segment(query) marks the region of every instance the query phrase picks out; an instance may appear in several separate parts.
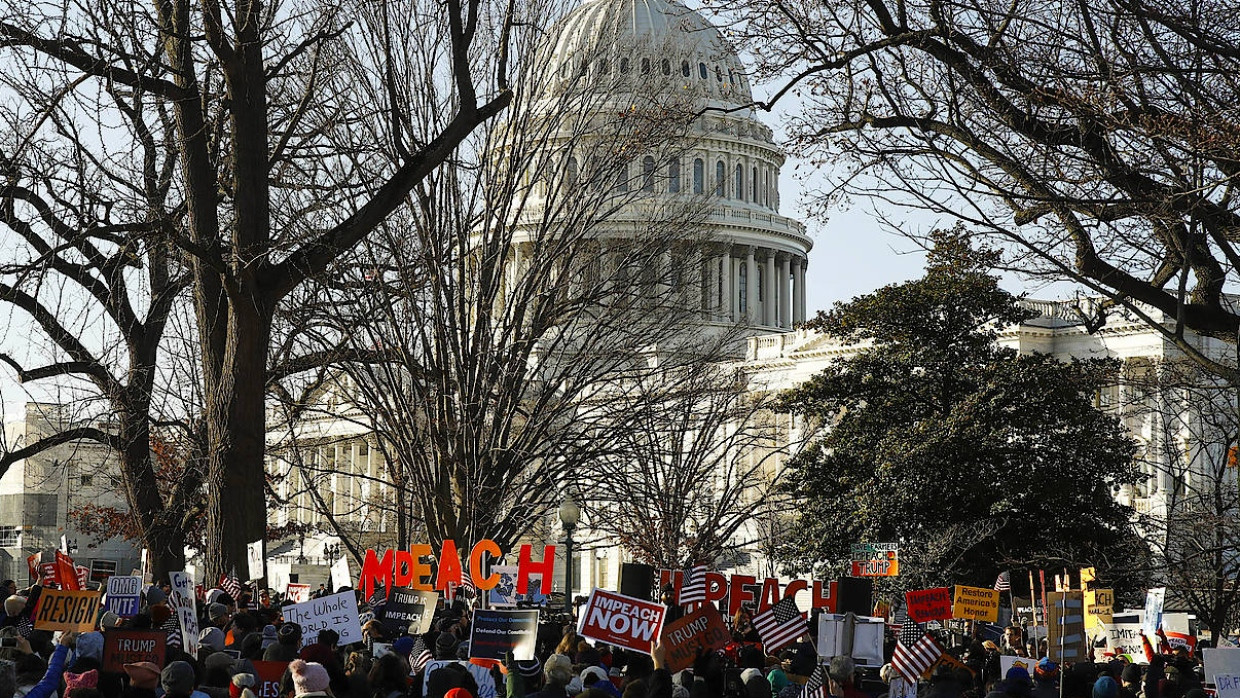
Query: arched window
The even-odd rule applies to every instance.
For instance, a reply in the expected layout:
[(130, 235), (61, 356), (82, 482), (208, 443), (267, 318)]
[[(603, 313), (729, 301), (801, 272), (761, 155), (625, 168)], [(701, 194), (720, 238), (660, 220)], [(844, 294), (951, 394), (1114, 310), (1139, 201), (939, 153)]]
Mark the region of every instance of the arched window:
[(621, 57), (619, 66), (621, 74), (626, 74), (630, 72), (630, 63), (628, 57)]
[(696, 158), (693, 163), (693, 194), (700, 194), (704, 193), (704, 161), (700, 158)]
[(643, 57), (641, 63), (641, 73), (644, 75), (649, 75), (651, 72), (651, 63), (649, 57)]
[(743, 201), (745, 198), (744, 173), (744, 169), (743, 165), (738, 163), (735, 168), (734, 183), (734, 191), (733, 191), (735, 198)]
[(699, 65), (699, 74), (700, 78), (704, 80), (708, 78), (708, 70), (706, 65), (703, 61)]
[(680, 163), (679, 158), (674, 158), (669, 162), (668, 169), (668, 191), (671, 193), (678, 193), (681, 189), (681, 180)]
[(751, 173), (751, 182), (750, 180), (751, 193), (750, 200), (755, 203), (758, 203), (759, 195), (759, 172), (757, 167), (753, 167)]
[(726, 195), (726, 168), (724, 162), (720, 159), (716, 165), (715, 180), (716, 178), (715, 191), (716, 196), (723, 197)]
[(609, 61), (605, 58), (601, 58), (597, 63), (597, 68), (599, 73), (605, 74), (609, 72), (610, 68)]
[(642, 191), (654, 192), (655, 174), (656, 168), (654, 158), (650, 156), (645, 156), (642, 162)]
[(715, 68), (716, 81), (722, 83), (723, 80), (721, 68), (717, 65)]
[(688, 60), (682, 60), (681, 70), (683, 77), (688, 77), (690, 74), (690, 64)]
[(662, 73), (666, 76), (670, 76), (671, 72), (670, 61), (666, 58), (662, 60), (661, 65)]
[(578, 164), (576, 158), (570, 157), (568, 160), (566, 165), (565, 178), (566, 185), (571, 188), (577, 186), (578, 180)]
[(628, 189), (629, 168), (627, 162), (617, 166), (613, 187), (613, 191), (618, 192), (626, 192)]
[(747, 276), (747, 270), (748, 264), (742, 262), (738, 265), (739, 269), (737, 291), (739, 298), (738, 308), (741, 313), (747, 312), (748, 281)]

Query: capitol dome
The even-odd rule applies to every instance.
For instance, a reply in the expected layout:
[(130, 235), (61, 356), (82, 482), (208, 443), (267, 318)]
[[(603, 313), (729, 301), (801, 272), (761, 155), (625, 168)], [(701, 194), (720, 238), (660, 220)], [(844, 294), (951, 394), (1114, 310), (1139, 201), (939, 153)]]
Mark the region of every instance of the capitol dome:
[(689, 88), (709, 106), (724, 109), (750, 106), (752, 95), (743, 64), (721, 32), (697, 12), (678, 3), (665, 0), (588, 0), (562, 20), (556, 28), (551, 66), (563, 78), (587, 75), (592, 83), (602, 83), (606, 78), (645, 85), (661, 80), (679, 92)]

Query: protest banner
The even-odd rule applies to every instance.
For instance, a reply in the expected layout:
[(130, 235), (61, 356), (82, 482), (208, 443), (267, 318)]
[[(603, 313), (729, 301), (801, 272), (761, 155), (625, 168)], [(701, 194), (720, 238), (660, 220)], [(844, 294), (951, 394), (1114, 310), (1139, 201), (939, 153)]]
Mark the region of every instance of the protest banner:
[(1215, 675), (1215, 684), (1216, 698), (1240, 698), (1240, 674), (1232, 674), (1228, 673)]
[(1205, 683), (1217, 685), (1217, 677), (1221, 675), (1240, 675), (1240, 648), (1205, 648), (1202, 653), (1205, 677)]
[(1139, 617), (1135, 614), (1113, 614), (1113, 622), (1106, 624), (1107, 648), (1118, 654), (1132, 654), (1141, 664), (1147, 661), (1144, 654), (1142, 640), (1142, 625)]
[[(883, 644), (885, 625), (885, 619), (877, 617), (853, 616), (850, 620), (848, 615), (823, 613), (819, 617), (819, 624), (817, 638), (817, 652), (820, 657), (849, 656), (860, 666), (879, 667), (884, 663)], [(851, 626), (851, 638), (848, 633)]]
[(310, 590), (310, 585), (292, 582), (286, 585), (286, 598), (295, 603), (302, 603), (309, 600)]
[(1113, 621), (1114, 594), (1112, 589), (1097, 589), (1085, 591), (1085, 598), (1087, 621), (1087, 627), (1102, 627)]
[(1033, 676), (1035, 668), (1036, 661), (1025, 657), (1002, 655), (999, 657), (1000, 663), (1000, 676), (1006, 676), (1008, 671), (1014, 667), (1020, 667)]
[(666, 609), (663, 605), (596, 588), (591, 592), (578, 621), (578, 635), (590, 639), (642, 653), (649, 653), (655, 639), (660, 636)]
[(171, 598), (182, 634), (184, 650), (197, 660), (199, 631), (196, 607), (197, 601), (193, 576), (187, 570), (178, 572), (169, 572), (170, 585), (172, 593)]
[(915, 622), (921, 623), (952, 618), (952, 609), (953, 591), (951, 587), (943, 587), (922, 590), (918, 590), (906, 592), (906, 611), (909, 617)]
[[(451, 587), (462, 587), (465, 570), (454, 540), (444, 539), (438, 556), (429, 544), (412, 544), (408, 550), (386, 550), (381, 558), (372, 548), (366, 551), (357, 588), (363, 591), (366, 598), (371, 597), (375, 584), (382, 584), (384, 588), (401, 587), (430, 591), (446, 591)], [(533, 545), (525, 544), (519, 548), (516, 583), (516, 591), (521, 594), (527, 593), (530, 576), (536, 574), (542, 577), (541, 593), (548, 596), (551, 592), (551, 580), (554, 571), (555, 545), (544, 546), (542, 562), (532, 560)], [(475, 544), (469, 554), (467, 569), (474, 587), (481, 591), (491, 590), (499, 581), (493, 569), (489, 575), (483, 575), (485, 557), (498, 558), (503, 556), (502, 549), (491, 539), (482, 539)], [(429, 580), (435, 567), (433, 584)]]
[(726, 647), (731, 641), (731, 636), (718, 609), (712, 604), (702, 604), (698, 609), (667, 625), (663, 630), (662, 639), (666, 654), (665, 660), (668, 670), (674, 673), (691, 667), (699, 655), (712, 652)]
[(133, 617), (138, 614), (140, 609), (141, 577), (127, 575), (123, 576), (111, 576), (107, 581), (105, 604), (106, 609), (123, 618)]
[(167, 644), (167, 633), (153, 630), (127, 630), (109, 629), (103, 633), (104, 639), (102, 661), (103, 672), (123, 673), (123, 665), (140, 662), (150, 662), (162, 669), (165, 663), (165, 656)]
[(282, 611), (286, 621), (298, 623), (302, 629), (302, 646), (316, 642), (319, 631), (330, 628), (339, 633), (339, 645), (343, 646), (363, 640), (355, 596), (352, 590), (284, 607)]
[(853, 577), (893, 577), (899, 575), (898, 554), (898, 545), (894, 543), (856, 543), (851, 546), (852, 561), (851, 570)]
[(117, 570), (117, 562), (113, 560), (99, 559), (95, 559), (90, 562), (88, 580), (104, 585), (110, 577), (116, 574)]
[(257, 684), (252, 689), (257, 698), (280, 698), (282, 694), (281, 690), (281, 683), (288, 666), (289, 662), (252, 660), (252, 664), (257, 675)]
[(503, 660), (506, 652), (512, 652), (514, 660), (525, 661), (534, 659), (539, 613), (537, 609), (475, 609), (472, 616), (469, 646), (470, 659)]
[[(792, 598), (797, 601), (799, 606), (807, 606), (825, 612), (833, 613), (837, 610), (838, 582), (817, 580), (793, 580), (785, 582), (773, 577), (763, 578), (738, 574), (727, 577), (719, 573), (708, 571), (706, 575), (706, 603), (726, 602), (720, 611), (731, 617), (746, 603), (752, 603), (758, 612), (768, 609), (784, 598)], [(683, 578), (683, 571), (659, 569), (659, 587), (672, 584), (678, 597)], [(808, 595), (808, 599), (797, 598), (802, 594)]]
[(1196, 647), (1197, 639), (1193, 634), (1174, 631), (1163, 631), (1166, 637), (1167, 643), (1173, 651), (1180, 648), (1186, 649), (1190, 654), (1194, 654)]
[(1084, 595), (1082, 591), (1048, 592), (1049, 613), (1048, 634), (1048, 655), (1052, 661), (1059, 663), (1075, 663), (1089, 659), (1089, 649), (1085, 630)]
[(247, 561), (248, 581), (260, 580), (265, 576), (265, 565), (263, 549), (263, 540), (259, 540), (247, 544)]
[(34, 628), (38, 630), (53, 630), (87, 632), (94, 630), (102, 593), (98, 591), (89, 591), (45, 589), (41, 592), (34, 614)]
[(330, 570), (331, 591), (338, 592), (342, 589), (351, 587), (352, 581), (347, 558), (341, 556), (332, 566)]
[(398, 588), (392, 590), (383, 609), (383, 617), (381, 621), (385, 631), (391, 631), (396, 637), (401, 634), (420, 635), (430, 631), (438, 600), (438, 593), (429, 591)]
[(952, 618), (976, 620), (994, 623), (998, 622), (999, 600), (999, 592), (993, 589), (956, 585), (952, 604), (953, 610)]
[(1161, 625), (1166, 593), (1166, 587), (1159, 587), (1147, 590), (1142, 630), (1153, 639)]
[(495, 608), (512, 608), (519, 605), (542, 606), (546, 604), (550, 597), (546, 594), (541, 593), (541, 585), (542, 575), (536, 574), (530, 576), (526, 594), (517, 593), (518, 568), (514, 565), (496, 565), (491, 567), (492, 575), (498, 578), (496, 585), (488, 591), (489, 605)]

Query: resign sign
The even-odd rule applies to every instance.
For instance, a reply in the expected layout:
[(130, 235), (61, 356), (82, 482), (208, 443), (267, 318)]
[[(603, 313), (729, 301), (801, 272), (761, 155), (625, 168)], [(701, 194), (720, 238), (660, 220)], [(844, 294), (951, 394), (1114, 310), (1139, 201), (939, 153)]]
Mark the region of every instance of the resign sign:
[(49, 589), (43, 589), (38, 602), (34, 617), (34, 628), (40, 630), (52, 630), (88, 632), (94, 628), (100, 605), (101, 591), (76, 591)]
[(898, 545), (893, 543), (874, 544), (870, 543), (852, 544), (852, 577), (893, 577), (899, 575), (898, 552)]
[(596, 588), (592, 591), (579, 620), (577, 633), (581, 636), (604, 643), (643, 653), (649, 653), (653, 643), (660, 636), (666, 608), (662, 605)]

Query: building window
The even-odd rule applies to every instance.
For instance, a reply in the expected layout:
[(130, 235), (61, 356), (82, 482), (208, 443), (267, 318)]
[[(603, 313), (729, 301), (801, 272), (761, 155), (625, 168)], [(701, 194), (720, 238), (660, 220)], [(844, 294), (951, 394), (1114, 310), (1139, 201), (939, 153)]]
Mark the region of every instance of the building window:
[(93, 475), (84, 474), (80, 476), (80, 486), (93, 486)]
[(716, 81), (722, 83), (723, 80), (722, 72), (719, 66), (716, 66), (715, 69)]
[(644, 75), (649, 75), (651, 72), (651, 63), (649, 57), (643, 57), (641, 64), (641, 73)]
[(745, 197), (744, 174), (744, 166), (738, 163), (735, 168), (734, 194), (736, 198), (743, 201)]
[(688, 77), (690, 74), (690, 64), (688, 60), (682, 60), (681, 72), (684, 77)]
[(670, 62), (668, 59), (662, 59), (661, 65), (662, 73), (666, 76), (670, 76), (671, 73)]
[(604, 74), (608, 73), (610, 68), (609, 61), (605, 58), (599, 60), (597, 64), (599, 72)]
[(716, 180), (715, 187), (715, 192), (716, 196), (723, 197), (726, 195), (726, 168), (724, 162), (721, 160), (717, 162), (715, 176)]
[(19, 527), (13, 526), (4, 526), (0, 528), (0, 547), (9, 548), (14, 548), (21, 547), (21, 532)]
[(622, 57), (620, 60), (620, 71), (623, 75), (629, 73), (630, 69), (630, 63), (628, 57)]
[(619, 193), (628, 191), (628, 182), (629, 172), (627, 163), (623, 163), (618, 166), (613, 187), (614, 191)]
[(699, 75), (701, 79), (706, 80), (708, 77), (708, 71), (707, 67), (705, 63), (699, 63)]
[(645, 156), (642, 162), (642, 191), (653, 192), (654, 190), (656, 166), (654, 158), (650, 156)]
[(578, 164), (576, 159), (572, 157), (567, 160), (565, 175), (565, 182), (568, 187), (575, 187), (578, 182)]
[(751, 193), (750, 200), (755, 203), (758, 203), (759, 195), (759, 189), (758, 185), (759, 179), (759, 172), (757, 167), (753, 167), (751, 173), (751, 182), (750, 180)]
[(738, 308), (741, 313), (747, 312), (747, 293), (748, 287), (747, 270), (748, 264), (743, 262), (738, 265), (739, 268), (737, 290), (738, 296)]
[(693, 163), (693, 194), (704, 194), (704, 161), (700, 158), (696, 158)]
[(678, 193), (681, 189), (681, 178), (679, 158), (674, 158), (669, 162), (668, 171), (669, 180), (668, 185), (668, 191), (671, 193)]

